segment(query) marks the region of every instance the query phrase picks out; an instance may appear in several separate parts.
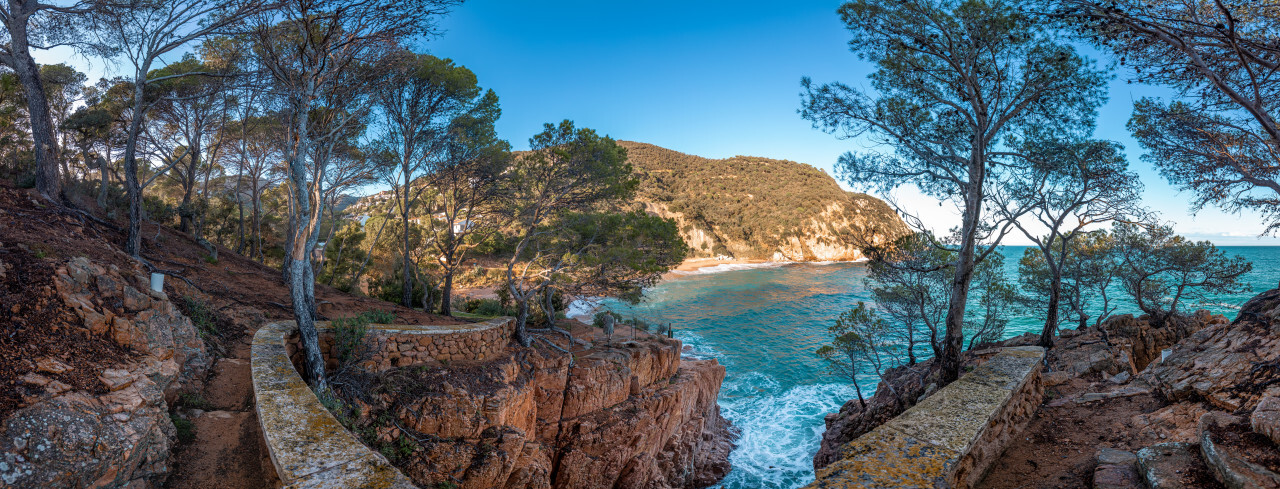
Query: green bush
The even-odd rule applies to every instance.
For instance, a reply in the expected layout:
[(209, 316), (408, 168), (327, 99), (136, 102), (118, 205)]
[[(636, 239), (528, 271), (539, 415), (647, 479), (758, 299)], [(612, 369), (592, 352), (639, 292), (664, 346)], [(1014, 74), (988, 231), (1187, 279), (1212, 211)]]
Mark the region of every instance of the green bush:
[(367, 348), (366, 341), (369, 329), (367, 317), (363, 314), (352, 318), (340, 318), (333, 320), (332, 325), (334, 332), (334, 339), (336, 359), (341, 365), (349, 365), (359, 359)]
[(192, 296), (188, 295), (183, 297), (182, 306), (183, 311), (196, 327), (199, 334), (202, 338), (219, 335), (219, 331), (213, 311), (209, 308), (207, 304), (201, 300)]
[(467, 312), (482, 316), (502, 316), (515, 314), (508, 308), (504, 307), (502, 303), (498, 300), (492, 299), (478, 299), (475, 308)]
[(374, 310), (369, 310), (361, 314), (361, 317), (366, 321), (370, 323), (381, 324), (390, 324), (395, 321), (395, 317), (394, 313), (390, 311)]
[(194, 424), (190, 421), (175, 414), (171, 414), (170, 417), (172, 422), (176, 428), (177, 438), (180, 443), (189, 443), (195, 440), (196, 436)]

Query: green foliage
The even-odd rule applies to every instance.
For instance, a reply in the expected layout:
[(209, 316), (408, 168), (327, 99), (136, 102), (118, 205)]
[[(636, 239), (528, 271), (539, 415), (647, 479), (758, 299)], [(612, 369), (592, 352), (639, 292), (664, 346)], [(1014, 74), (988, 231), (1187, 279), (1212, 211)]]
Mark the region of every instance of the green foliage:
[(353, 285), (349, 281), (366, 258), (365, 240), (367, 235), (365, 229), (357, 223), (348, 223), (337, 231), (331, 241), (327, 242), (324, 250), (325, 259), (318, 273), (316, 281), (349, 291)]
[(392, 324), (395, 320), (395, 315), (393, 311), (373, 310), (369, 310), (361, 313), (360, 317), (369, 323), (384, 324)]
[(175, 414), (171, 414), (170, 419), (176, 429), (177, 438), (179, 442), (184, 444), (193, 442), (196, 438), (195, 424), (191, 421)]
[(1177, 313), (1179, 305), (1187, 301), (1202, 301), (1209, 294), (1235, 293), (1248, 290), (1248, 285), (1239, 281), (1242, 276), (1252, 270), (1252, 265), (1239, 256), (1230, 257), (1208, 241), (1195, 242), (1175, 234), (1170, 226), (1120, 223), (1114, 227), (1115, 250), (1120, 285), (1135, 301), (1141, 310), (1156, 317)]
[(470, 313), (478, 316), (489, 317), (510, 316), (516, 313), (508, 307), (504, 307), (500, 301), (496, 299), (472, 299), (467, 301), (463, 308), (463, 312)]
[(879, 312), (895, 324), (890, 333), (903, 343), (910, 364), (915, 364), (917, 345), (927, 344), (935, 356), (939, 355), (943, 346), (940, 338), (950, 298), (950, 285), (954, 272), (954, 253), (934, 246), (929, 235), (914, 233), (903, 236), (884, 249), (869, 250), (873, 259), (868, 264), (868, 284)]
[(894, 362), (894, 350), (899, 346), (886, 341), (891, 326), (877, 315), (863, 302), (859, 302), (853, 309), (843, 312), (828, 329), (833, 337), (831, 343), (818, 348), (815, 353), (827, 366), (829, 371), (833, 374), (850, 380), (858, 394), (859, 401), (865, 408), (865, 400), (861, 393), (858, 381), (859, 371), (870, 368), (880, 376), (889, 362)]
[(368, 343), (369, 319), (365, 313), (351, 318), (340, 318), (332, 320), (332, 326), (334, 333), (335, 356), (340, 365), (350, 365), (362, 359), (369, 347)]
[(327, 389), (315, 392), (317, 398), (320, 402), (335, 418), (341, 424), (349, 430), (354, 430), (360, 417), (359, 411), (353, 406), (349, 405), (337, 394), (331, 390)]
[(188, 295), (183, 297), (183, 309), (185, 314), (190, 319), (202, 338), (219, 335), (219, 330), (215, 315), (205, 302), (193, 296)]
[(688, 247), (680, 236), (675, 220), (637, 212), (569, 214), (556, 223), (574, 244), (567, 247), (580, 249), (581, 254), (570, 276), (568, 289), (578, 296), (610, 296), (634, 303), (642, 298), (643, 288), (656, 284), (661, 275), (681, 263), (688, 254)]
[(706, 256), (720, 255), (767, 259), (789, 240), (822, 233), (831, 243), (849, 243), (855, 234), (880, 232), (892, 236), (906, 230), (891, 208), (874, 197), (843, 190), (831, 176), (812, 166), (795, 162), (743, 156), (714, 160), (688, 155), (644, 143), (620, 142), (628, 150), (628, 159), (636, 168), (641, 181), (637, 199), (666, 208), (662, 215), (680, 215), (682, 226), (677, 232), (690, 243), (695, 232), (709, 234), (715, 242), (701, 241), (697, 253)]
[[(1110, 289), (1116, 282), (1118, 270), (1115, 252), (1115, 239), (1103, 229), (1077, 235), (1068, 241), (1060, 266), (1062, 270), (1060, 290), (1063, 314), (1059, 316), (1059, 323), (1076, 322), (1078, 327), (1088, 326), (1089, 320), (1093, 319), (1093, 325), (1100, 325), (1117, 309), (1113, 303), (1115, 294)], [(1019, 280), (1028, 304), (1035, 310), (1042, 310), (1047, 303), (1053, 277), (1043, 253), (1039, 248), (1028, 248), (1019, 262)], [(1059, 242), (1054, 242), (1049, 245), (1058, 250), (1061, 246)]]
[(213, 405), (201, 395), (197, 393), (182, 393), (179, 398), (178, 404), (185, 407), (208, 411), (213, 409)]
[(976, 307), (968, 307), (966, 311), (965, 324), (966, 334), (969, 338), (968, 348), (987, 345), (1001, 340), (1011, 316), (1019, 315), (1023, 304), (1022, 298), (1015, 284), (1009, 281), (1005, 276), (1003, 255), (999, 253), (992, 253), (976, 267), (972, 285), (971, 297), (976, 299)]

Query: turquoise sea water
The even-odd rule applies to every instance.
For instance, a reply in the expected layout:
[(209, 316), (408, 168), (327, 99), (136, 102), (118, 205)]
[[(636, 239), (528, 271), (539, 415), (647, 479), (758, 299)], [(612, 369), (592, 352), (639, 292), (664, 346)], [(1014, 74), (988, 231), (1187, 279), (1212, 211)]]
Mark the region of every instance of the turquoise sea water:
[[(647, 301), (632, 309), (615, 302), (606, 307), (657, 322), (674, 324), (677, 336), (698, 355), (717, 359), (728, 371), (719, 399), (723, 414), (743, 431), (736, 450), (731, 454), (732, 471), (721, 486), (736, 489), (800, 487), (813, 479), (811, 460), (817, 450), (824, 425), (823, 416), (855, 396), (852, 384), (827, 374), (812, 352), (829, 340), (825, 331), (837, 315), (860, 301), (869, 301), (863, 263), (829, 263), (825, 264), (771, 264), (755, 268), (723, 266), (667, 280), (647, 292)], [(1275, 287), (1280, 280), (1280, 247), (1223, 247), (1229, 254), (1239, 254), (1254, 263), (1254, 270), (1246, 279), (1252, 290), (1238, 294), (1215, 297), (1198, 306), (1233, 317), (1238, 306), (1261, 291)], [(1010, 336), (1041, 329), (1042, 319), (1028, 316), (1014, 318), (1006, 333)], [(1015, 277), (1017, 258), (1022, 255), (1024, 247), (1007, 247), (1004, 252), (1010, 277)], [(874, 375), (869, 373), (859, 380), (865, 395), (874, 391)], [(1117, 313), (1137, 312), (1133, 306), (1123, 303)]]

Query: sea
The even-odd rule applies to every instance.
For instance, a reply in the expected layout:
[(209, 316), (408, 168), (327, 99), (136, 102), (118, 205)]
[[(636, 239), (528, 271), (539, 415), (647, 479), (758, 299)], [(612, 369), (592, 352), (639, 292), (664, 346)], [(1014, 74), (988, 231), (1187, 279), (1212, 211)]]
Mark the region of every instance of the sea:
[[(813, 480), (812, 459), (818, 448), (824, 427), (824, 415), (838, 410), (847, 400), (856, 397), (852, 383), (827, 373), (813, 352), (830, 339), (827, 330), (837, 315), (861, 301), (871, 302), (864, 263), (837, 262), (719, 265), (675, 276), (646, 291), (644, 302), (635, 306), (607, 300), (600, 304), (625, 316), (636, 316), (650, 323), (672, 324), (675, 336), (692, 349), (691, 355), (717, 359), (728, 371), (718, 399), (723, 414), (743, 431), (730, 458), (733, 469), (719, 486), (728, 489), (798, 488)], [(1186, 310), (1205, 308), (1233, 319), (1240, 305), (1251, 297), (1280, 283), (1280, 247), (1219, 247), (1229, 254), (1243, 256), (1254, 264), (1253, 271), (1243, 279), (1251, 285), (1245, 292), (1215, 296), (1199, 304), (1189, 304)], [(1030, 314), (1012, 319), (1005, 333), (1008, 337), (1041, 329), (1042, 319)], [(1016, 265), (1026, 247), (1004, 247), (1003, 251), (1008, 278), (1016, 280)], [(865, 372), (858, 380), (865, 396), (874, 393), (877, 380), (873, 372)], [(1121, 303), (1116, 313), (1139, 313), (1133, 303)]]

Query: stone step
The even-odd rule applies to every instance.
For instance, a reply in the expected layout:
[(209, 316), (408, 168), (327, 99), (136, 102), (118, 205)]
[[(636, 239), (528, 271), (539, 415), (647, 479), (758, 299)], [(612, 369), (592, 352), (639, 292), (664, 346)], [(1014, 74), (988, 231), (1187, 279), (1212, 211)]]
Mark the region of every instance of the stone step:
[(1144, 448), (1137, 452), (1138, 469), (1146, 484), (1151, 489), (1217, 489), (1222, 487), (1212, 475), (1200, 456), (1198, 444), (1177, 442), (1160, 444)]
[(1093, 489), (1145, 489), (1142, 478), (1139, 474), (1137, 468), (1137, 456), (1131, 452), (1108, 448), (1100, 448), (1096, 456), (1097, 465), (1094, 471)]

